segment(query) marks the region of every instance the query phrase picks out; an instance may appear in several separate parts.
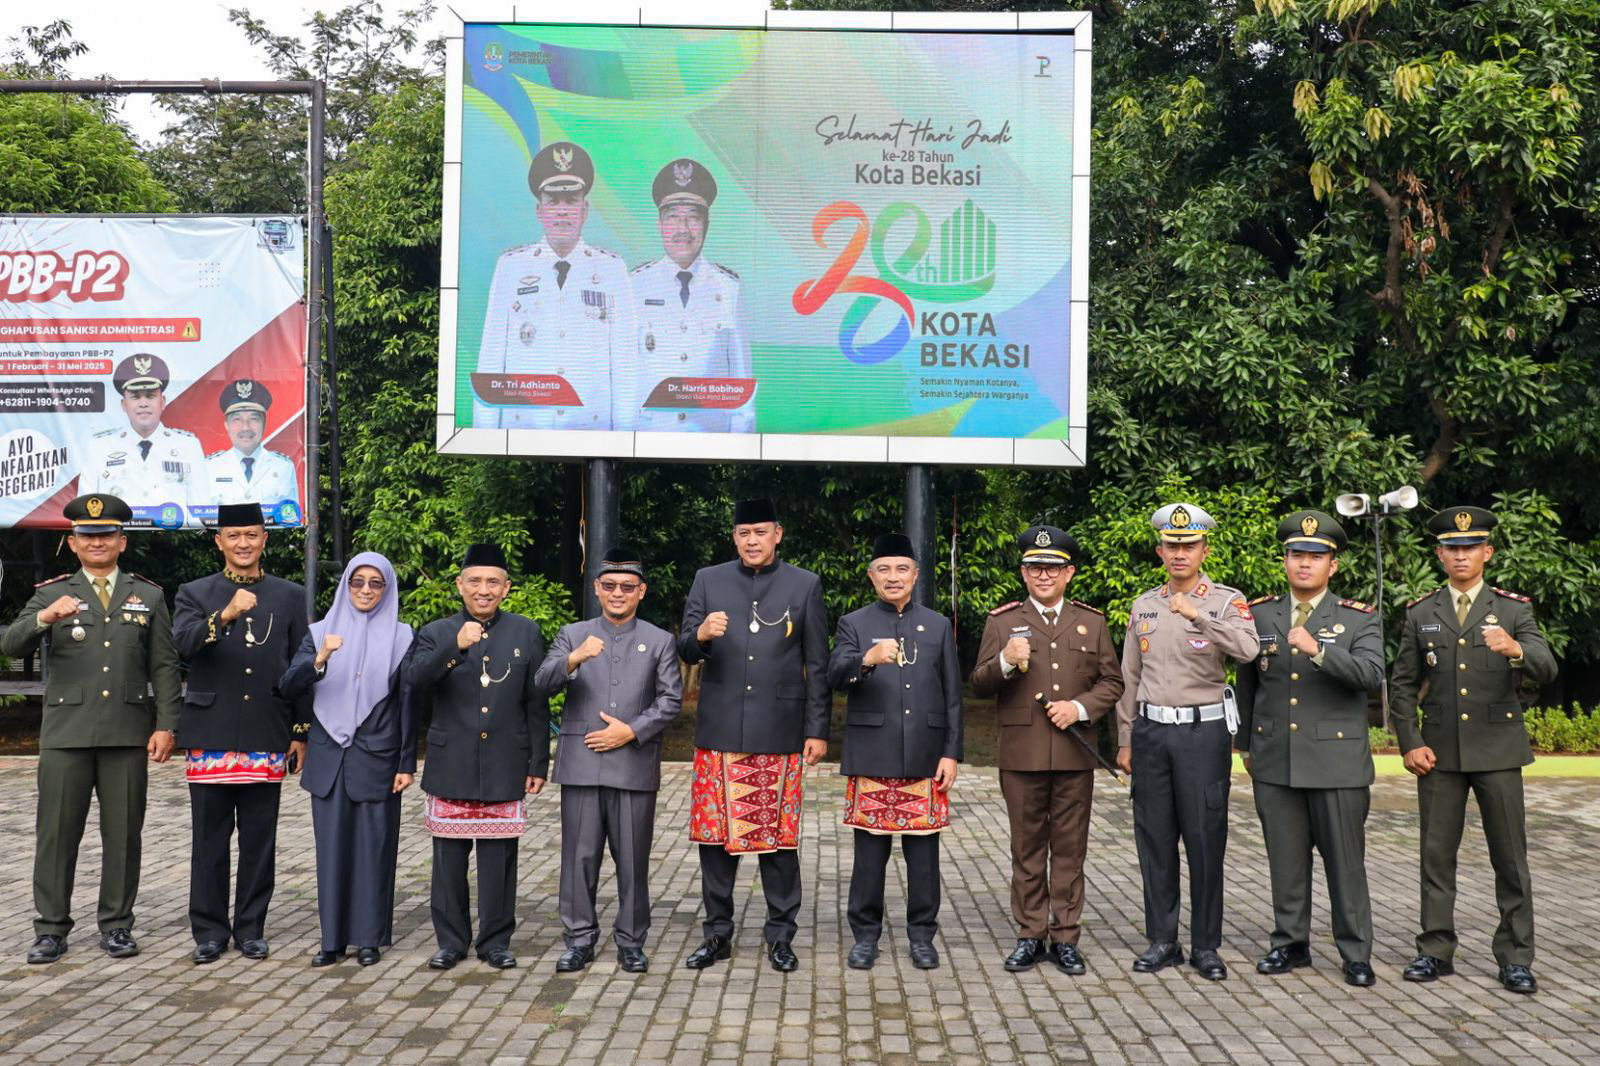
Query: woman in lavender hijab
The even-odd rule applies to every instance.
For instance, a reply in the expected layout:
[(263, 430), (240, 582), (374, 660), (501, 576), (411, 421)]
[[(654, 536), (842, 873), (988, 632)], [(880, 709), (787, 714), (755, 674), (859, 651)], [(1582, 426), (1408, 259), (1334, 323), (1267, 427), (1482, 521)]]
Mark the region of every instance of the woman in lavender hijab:
[(327, 617), (313, 624), (279, 685), (287, 699), (312, 692), (314, 711), (301, 783), (312, 795), (321, 945), (310, 965), (321, 968), (341, 961), (350, 945), (356, 945), (361, 966), (375, 964), (391, 943), (401, 794), (413, 782), (416, 765), (416, 714), (404, 667), (413, 638), (413, 629), (398, 618), (398, 592), (391, 563), (379, 553), (363, 552), (349, 561)]

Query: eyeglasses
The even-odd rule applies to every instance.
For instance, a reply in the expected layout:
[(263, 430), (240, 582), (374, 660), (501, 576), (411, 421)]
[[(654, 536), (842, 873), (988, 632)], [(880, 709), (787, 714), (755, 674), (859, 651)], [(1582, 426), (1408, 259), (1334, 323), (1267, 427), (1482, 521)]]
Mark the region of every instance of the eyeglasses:
[(602, 581), (598, 584), (603, 592), (610, 593), (620, 592), (626, 594), (631, 594), (635, 592), (641, 587), (640, 583), (634, 582), (612, 582)]
[(386, 582), (380, 578), (373, 578), (369, 579), (358, 577), (350, 579), (349, 586), (352, 590), (361, 590), (369, 588), (372, 590), (381, 592), (386, 586)]
[(1028, 564), (1023, 567), (1024, 573), (1031, 577), (1039, 578), (1049, 576), (1059, 576), (1064, 570), (1064, 566), (1054, 565)]

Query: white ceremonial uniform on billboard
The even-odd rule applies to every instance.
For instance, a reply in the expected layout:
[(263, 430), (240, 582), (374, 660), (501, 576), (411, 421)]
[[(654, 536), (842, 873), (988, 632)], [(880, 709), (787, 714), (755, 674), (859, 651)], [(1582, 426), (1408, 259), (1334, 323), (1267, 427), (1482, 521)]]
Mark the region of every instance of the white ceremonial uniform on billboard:
[[(146, 439), (127, 426), (96, 432), (89, 440), (86, 458), (81, 467), (79, 493), (105, 493), (117, 496), (133, 507), (177, 503), (187, 509), (195, 505), (212, 503), (204, 455), (198, 438), (190, 432), (161, 425)], [(146, 441), (151, 445), (147, 450), (139, 446)]]
[[(637, 268), (631, 276), (638, 305), (638, 359), (640, 370), (637, 397), (641, 405), (660, 381), (673, 377), (706, 378), (752, 378), (750, 348), (740, 318), (740, 278), (730, 270), (699, 256), (685, 269), (666, 256)], [(656, 431), (754, 432), (754, 396), (741, 407), (729, 410), (634, 409), (633, 418), (620, 420), (617, 428)], [(689, 273), (687, 303), (683, 299), (684, 281), (678, 275), (686, 269)]]
[(295, 466), (288, 456), (259, 447), (252, 456), (246, 456), (235, 447), (207, 456), (206, 465), (213, 501), (219, 504), (254, 502), (272, 505), (287, 500), (300, 504)]
[[(517, 247), (499, 256), (491, 284), (477, 366), (478, 373), (557, 374), (571, 384), (583, 406), (488, 405), (474, 393), (474, 428), (613, 429), (617, 411), (631, 411), (637, 404), (635, 307), (625, 262), (613, 253), (579, 242), (563, 261), (543, 239), (536, 244)], [(557, 262), (570, 264), (564, 285), (558, 284)]]

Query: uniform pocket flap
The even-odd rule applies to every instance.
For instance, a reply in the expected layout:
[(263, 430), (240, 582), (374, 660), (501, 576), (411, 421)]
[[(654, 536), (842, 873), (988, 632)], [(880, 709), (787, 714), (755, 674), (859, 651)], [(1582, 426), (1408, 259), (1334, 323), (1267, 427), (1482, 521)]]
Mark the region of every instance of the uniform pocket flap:
[(1489, 723), (1505, 725), (1519, 724), (1523, 723), (1524, 713), (1522, 707), (1518, 704), (1500, 704), (1492, 708), (1488, 714)]
[(430, 748), (446, 746), (448, 736), (447, 731), (437, 728), (430, 728), (427, 734), (427, 744)]
[(47, 691), (45, 699), (47, 705), (77, 705), (82, 703), (82, 685), (62, 685), (52, 687)]
[(1255, 721), (1251, 731), (1253, 735), (1267, 737), (1273, 736), (1275, 732), (1275, 721), (1269, 718)]
[(148, 684), (130, 684), (124, 685), (124, 701), (131, 703), (144, 703), (150, 700)]
[(205, 707), (213, 705), (215, 698), (215, 693), (195, 691), (191, 689), (185, 693), (185, 703), (191, 705)]
[(1330, 722), (1317, 722), (1315, 729), (1316, 739), (1320, 741), (1325, 740), (1366, 740), (1365, 729), (1349, 724)]

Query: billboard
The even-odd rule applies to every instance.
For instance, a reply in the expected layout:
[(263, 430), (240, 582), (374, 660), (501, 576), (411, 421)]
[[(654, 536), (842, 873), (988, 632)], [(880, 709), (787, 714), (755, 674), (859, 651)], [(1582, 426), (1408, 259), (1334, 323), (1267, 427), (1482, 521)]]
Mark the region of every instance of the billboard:
[(467, 23), (449, 44), (438, 437), (443, 453), (629, 458), (1079, 465), (1085, 456), (1089, 33), (1083, 13), (965, 17), (772, 12), (763, 28)]
[(133, 507), (136, 525), (169, 528), (205, 525), (221, 503), (259, 502), (270, 526), (299, 526), (303, 519), (307, 324), (302, 220), (291, 216), (0, 216), (0, 526), (62, 527), (61, 506), (77, 494), (101, 491), (122, 498)]

